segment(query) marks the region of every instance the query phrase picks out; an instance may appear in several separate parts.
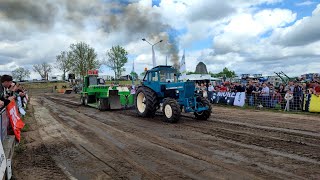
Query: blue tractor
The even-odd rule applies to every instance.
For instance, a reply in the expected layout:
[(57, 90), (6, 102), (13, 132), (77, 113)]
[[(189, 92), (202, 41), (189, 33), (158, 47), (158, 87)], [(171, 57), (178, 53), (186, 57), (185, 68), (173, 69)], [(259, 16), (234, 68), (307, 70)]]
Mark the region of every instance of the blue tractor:
[(154, 117), (156, 112), (161, 106), (166, 122), (174, 123), (179, 121), (182, 109), (185, 112), (193, 112), (196, 118), (200, 120), (206, 120), (210, 117), (211, 113), (211, 106), (208, 100), (200, 95), (195, 93), (195, 86), (194, 82), (189, 81), (185, 82), (179, 82), (178, 77), (177, 71), (171, 66), (158, 66), (147, 71), (142, 81), (142, 85), (138, 87), (135, 97), (135, 107), (138, 115), (142, 117)]

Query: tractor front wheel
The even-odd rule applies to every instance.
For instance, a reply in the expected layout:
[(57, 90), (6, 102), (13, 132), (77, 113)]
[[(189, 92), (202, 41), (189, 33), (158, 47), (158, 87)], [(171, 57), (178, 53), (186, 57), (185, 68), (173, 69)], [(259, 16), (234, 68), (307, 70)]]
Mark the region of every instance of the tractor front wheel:
[(170, 99), (166, 99), (163, 104), (163, 111), (165, 118), (165, 122), (175, 123), (179, 121), (181, 113), (181, 111), (180, 106), (176, 100), (172, 99), (168, 98)]
[(104, 110), (103, 103), (103, 99), (98, 99), (97, 102), (97, 106), (100, 111), (103, 111)]
[(84, 96), (82, 95), (81, 94), (80, 100), (80, 104), (83, 105), (85, 104), (84, 100)]
[(87, 106), (89, 102), (88, 101), (88, 96), (86, 94), (84, 97), (84, 105)]
[(198, 98), (197, 102), (198, 103), (197, 107), (208, 107), (208, 109), (200, 112), (195, 112), (194, 114), (196, 118), (196, 119), (201, 120), (206, 120), (210, 117), (212, 110), (212, 108), (210, 102), (205, 98), (201, 97), (201, 99), (199, 96), (199, 100)]
[(156, 109), (158, 105), (157, 98), (157, 96), (155, 92), (149, 88), (145, 87), (139, 87), (136, 93), (135, 100), (135, 104), (136, 110), (139, 116), (146, 117), (151, 117), (155, 116)]

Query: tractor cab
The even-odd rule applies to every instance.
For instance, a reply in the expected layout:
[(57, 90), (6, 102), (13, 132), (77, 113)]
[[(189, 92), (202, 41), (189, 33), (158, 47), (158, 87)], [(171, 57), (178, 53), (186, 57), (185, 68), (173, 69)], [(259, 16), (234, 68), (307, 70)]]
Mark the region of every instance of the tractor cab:
[(178, 80), (179, 76), (176, 70), (171, 66), (157, 66), (147, 72), (143, 80), (142, 84), (152, 89), (156, 92), (159, 97), (170, 97), (176, 99), (180, 98), (179, 97), (179, 92), (184, 90), (183, 89), (183, 83), (179, 82)]
[(174, 82), (178, 82), (178, 75), (176, 69), (175, 69), (170, 66), (158, 66), (148, 71), (147, 72), (143, 80), (145, 82), (152, 82), (150, 81), (156, 82), (167, 83)]

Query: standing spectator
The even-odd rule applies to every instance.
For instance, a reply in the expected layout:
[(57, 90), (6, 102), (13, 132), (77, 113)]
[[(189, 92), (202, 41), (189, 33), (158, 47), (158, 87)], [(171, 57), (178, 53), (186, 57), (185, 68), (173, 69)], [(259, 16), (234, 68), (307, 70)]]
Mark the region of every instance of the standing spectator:
[(208, 92), (208, 98), (210, 102), (212, 102), (212, 98), (214, 90), (214, 88), (211, 83), (209, 83)]
[(314, 90), (314, 94), (318, 96), (320, 95), (320, 85), (319, 81), (315, 81)]
[(227, 92), (228, 91), (227, 87), (222, 84), (221, 84), (220, 88), (220, 92)]
[(270, 82), (268, 86), (269, 88), (269, 93), (271, 97), (274, 93), (274, 89), (275, 91), (274, 85), (271, 83)]
[(200, 89), (202, 93), (202, 96), (206, 98), (208, 97), (207, 92), (207, 88), (204, 83), (201, 83)]
[[(282, 83), (279, 87), (279, 92), (281, 95), (282, 99), (284, 99), (286, 93), (285, 88), (285, 87)], [(281, 104), (281, 109), (284, 109), (286, 104), (284, 104), (286, 103), (282, 101)]]
[(236, 86), (234, 86), (235, 92), (245, 92), (245, 88), (242, 84), (238, 83), (233, 84)]
[(292, 101), (293, 97), (293, 95), (291, 91), (289, 89), (285, 95), (286, 104), (284, 110), (285, 111), (290, 111), (290, 102)]
[(302, 100), (303, 92), (302, 88), (299, 83), (296, 82), (294, 86), (293, 95), (293, 107), (296, 111), (297, 110), (301, 109), (302, 104)]
[(282, 100), (282, 97), (279, 91), (279, 89), (275, 89), (273, 95), (272, 93), (271, 102), (271, 107), (274, 108), (278, 105), (276, 104), (281, 104)]
[(3, 75), (2, 77), (1, 75), (0, 91), (0, 110), (4, 108), (4, 107), (8, 105), (13, 98), (14, 97), (9, 97), (9, 96), (6, 91), (7, 91), (7, 89), (11, 86), (12, 82), (12, 76), (8, 75)]
[(230, 86), (229, 91), (232, 92), (236, 92), (235, 85), (235, 83), (231, 83)]
[(253, 93), (254, 97), (254, 103), (256, 106), (259, 102), (259, 100), (261, 105), (261, 98), (259, 96), (261, 92), (262, 88), (261, 88), (259, 83), (255, 83), (254, 89), (252, 93)]
[(286, 92), (290, 90), (292, 93), (294, 90), (294, 84), (291, 80), (285, 88), (285, 90)]
[(254, 101), (253, 92), (255, 88), (252, 83), (252, 81), (249, 81), (249, 84), (247, 86), (246, 91), (248, 99), (249, 106), (253, 106), (254, 105)]
[(267, 83), (263, 83), (261, 93), (260, 92), (263, 106), (268, 107), (269, 107), (270, 92), (269, 87), (265, 84)]
[(306, 83), (302, 83), (302, 87), (301, 85), (303, 93), (304, 94), (308, 93), (307, 92), (307, 87)]

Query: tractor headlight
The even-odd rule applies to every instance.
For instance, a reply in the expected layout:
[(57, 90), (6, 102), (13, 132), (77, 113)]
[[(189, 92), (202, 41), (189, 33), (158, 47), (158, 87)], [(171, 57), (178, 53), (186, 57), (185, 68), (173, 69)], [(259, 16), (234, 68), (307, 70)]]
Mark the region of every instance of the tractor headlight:
[(179, 90), (174, 91), (178, 94), (179, 92)]

